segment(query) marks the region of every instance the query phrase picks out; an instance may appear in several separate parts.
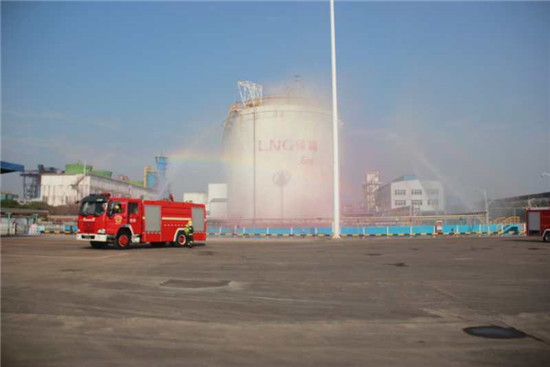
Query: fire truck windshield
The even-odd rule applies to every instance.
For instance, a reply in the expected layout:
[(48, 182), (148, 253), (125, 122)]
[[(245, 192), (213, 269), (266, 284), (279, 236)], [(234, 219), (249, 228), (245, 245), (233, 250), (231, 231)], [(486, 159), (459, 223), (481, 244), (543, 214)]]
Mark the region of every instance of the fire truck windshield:
[(95, 216), (99, 216), (103, 214), (105, 211), (106, 202), (102, 201), (84, 201), (81, 205), (79, 213), (79, 215), (86, 216), (91, 215)]

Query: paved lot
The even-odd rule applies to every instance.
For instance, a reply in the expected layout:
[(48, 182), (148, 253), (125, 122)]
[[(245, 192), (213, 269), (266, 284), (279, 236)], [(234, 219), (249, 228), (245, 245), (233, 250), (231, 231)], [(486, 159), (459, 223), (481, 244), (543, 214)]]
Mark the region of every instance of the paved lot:
[[(191, 249), (142, 247), (128, 250), (92, 250), (87, 244), (62, 236), (45, 236), (38, 238), (2, 238), (2, 366), (399, 366), (550, 366), (550, 245), (532, 239), (516, 238), (375, 239), (332, 242), (325, 240), (251, 240), (229, 239), (211, 240), (207, 245)], [(490, 324), (515, 327), (535, 337), (505, 340), (479, 338), (465, 334), (462, 328)]]

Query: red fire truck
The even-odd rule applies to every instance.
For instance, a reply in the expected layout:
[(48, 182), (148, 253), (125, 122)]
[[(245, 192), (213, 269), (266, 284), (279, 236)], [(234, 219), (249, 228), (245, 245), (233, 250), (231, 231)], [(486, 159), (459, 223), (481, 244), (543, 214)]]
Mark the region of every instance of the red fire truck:
[(543, 241), (550, 242), (550, 207), (540, 208), (527, 208), (526, 219), (527, 217), (526, 231), (528, 236), (542, 236)]
[(90, 241), (92, 248), (102, 248), (112, 244), (117, 248), (121, 249), (129, 247), (133, 243), (149, 243), (158, 247), (168, 244), (191, 247), (194, 242), (206, 242), (206, 212), (204, 204), (185, 202), (177, 202), (170, 200), (144, 200), (132, 198), (114, 198), (108, 193), (89, 195), (81, 201), (78, 222), (78, 229), (77, 240)]

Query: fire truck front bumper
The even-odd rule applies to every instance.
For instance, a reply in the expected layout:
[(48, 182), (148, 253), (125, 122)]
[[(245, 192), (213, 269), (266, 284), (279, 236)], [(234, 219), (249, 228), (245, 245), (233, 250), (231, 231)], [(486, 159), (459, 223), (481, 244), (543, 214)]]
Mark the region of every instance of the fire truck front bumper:
[(82, 234), (78, 233), (76, 237), (77, 240), (89, 241), (100, 242), (108, 242), (113, 239), (113, 236), (102, 234), (84, 233)]

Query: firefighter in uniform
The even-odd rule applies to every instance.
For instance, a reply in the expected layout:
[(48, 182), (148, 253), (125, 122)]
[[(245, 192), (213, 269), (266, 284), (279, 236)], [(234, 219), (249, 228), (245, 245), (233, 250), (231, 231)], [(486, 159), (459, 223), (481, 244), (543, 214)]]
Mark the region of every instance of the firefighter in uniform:
[(193, 236), (194, 230), (192, 220), (189, 220), (184, 229), (184, 232), (189, 242), (189, 243), (193, 242)]

